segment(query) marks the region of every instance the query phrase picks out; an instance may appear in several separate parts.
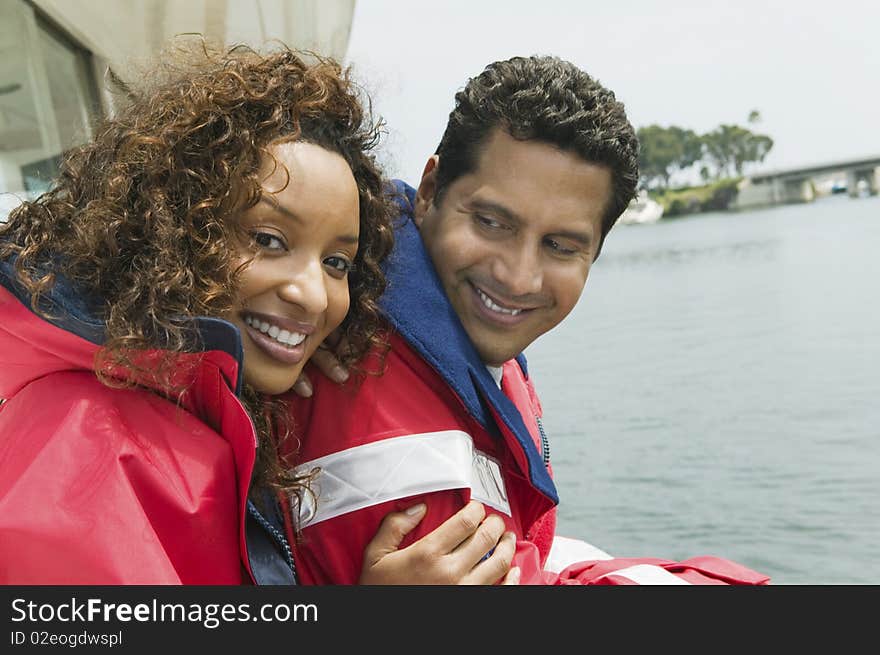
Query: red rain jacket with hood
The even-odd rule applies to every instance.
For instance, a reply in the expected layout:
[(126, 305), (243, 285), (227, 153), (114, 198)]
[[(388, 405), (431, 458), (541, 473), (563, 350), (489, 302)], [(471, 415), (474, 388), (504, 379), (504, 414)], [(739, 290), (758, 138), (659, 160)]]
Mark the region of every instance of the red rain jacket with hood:
[(92, 362), (104, 339), (103, 323), (95, 319), (88, 303), (60, 278), (44, 300), (52, 318), (45, 319), (30, 310), (30, 296), (15, 280), (12, 262), (0, 262), (0, 400), (0, 534), (0, 584), (237, 584), (294, 582), (290, 566), (285, 562), (283, 543), (277, 546), (270, 534), (272, 521), (263, 517), (247, 500), (255, 454), (255, 435), (252, 423), (236, 395), (241, 383), (241, 350), (239, 330), (225, 320), (195, 319), (205, 352), (180, 356), (195, 364), (181, 367), (181, 380), (191, 385), (179, 405), (145, 385), (129, 389), (109, 388), (97, 379)]

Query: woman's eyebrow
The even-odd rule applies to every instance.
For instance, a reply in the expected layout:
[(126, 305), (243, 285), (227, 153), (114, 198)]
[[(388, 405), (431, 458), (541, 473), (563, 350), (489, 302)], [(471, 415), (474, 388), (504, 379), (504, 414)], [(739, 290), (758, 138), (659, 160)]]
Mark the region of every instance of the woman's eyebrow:
[(260, 199), (260, 203), (264, 203), (280, 214), (297, 222), (302, 222), (302, 219), (296, 214), (280, 204), (273, 196), (262, 195)]
[[(278, 213), (298, 223), (302, 224), (302, 219), (296, 214), (280, 204), (274, 197), (263, 195), (259, 201), (266, 204), (272, 209)], [(359, 243), (359, 236), (351, 234), (338, 236), (337, 241), (355, 245)]]

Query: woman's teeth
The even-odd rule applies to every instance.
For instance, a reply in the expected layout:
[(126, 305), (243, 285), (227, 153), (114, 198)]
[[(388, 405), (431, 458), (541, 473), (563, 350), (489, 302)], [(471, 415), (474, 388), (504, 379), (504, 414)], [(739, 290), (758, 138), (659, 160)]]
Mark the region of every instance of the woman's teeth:
[(487, 308), (493, 311), (514, 316), (519, 314), (522, 310), (520, 309), (508, 309), (501, 307), (492, 301), (493, 300), (479, 289), (476, 289), (478, 295)]
[(249, 316), (245, 316), (244, 320), (247, 325), (258, 330), (282, 344), (290, 347), (294, 347), (305, 341), (306, 335), (281, 329), (277, 326), (271, 324)]

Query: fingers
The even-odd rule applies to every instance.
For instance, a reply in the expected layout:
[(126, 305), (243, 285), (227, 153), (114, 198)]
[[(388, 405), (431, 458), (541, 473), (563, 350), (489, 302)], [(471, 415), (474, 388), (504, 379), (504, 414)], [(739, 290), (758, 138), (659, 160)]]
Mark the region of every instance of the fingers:
[[(479, 501), (470, 501), (468, 504), (430, 533), (419, 540), (437, 552), (444, 553), (450, 553), (466, 540), (473, 536), (480, 528), (485, 516), (485, 509)], [(503, 528), (495, 537), (482, 554), (486, 553), (501, 535)]]
[[(326, 376), (335, 382), (340, 384), (345, 382), (349, 376), (349, 372), (340, 362), (336, 354), (323, 344), (313, 353), (309, 361), (313, 364)], [(305, 398), (311, 397), (313, 393), (313, 384), (304, 370), (292, 387), (293, 391), (299, 396)], [(342, 344), (337, 347), (344, 347)]]
[(341, 384), (347, 380), (349, 375), (348, 371), (340, 362), (337, 356), (336, 352), (342, 352), (339, 348), (343, 347), (340, 345), (335, 352), (325, 347), (319, 347), (311, 357), (310, 362), (316, 366), (322, 373), (333, 381)]
[(461, 584), (472, 585), (481, 585), (494, 584), (504, 577), (504, 584), (519, 584), (519, 568), (515, 569), (516, 573), (510, 576), (511, 566), (516, 548), (516, 538), (513, 532), (505, 532), (490, 555), (475, 565), (468, 574), (462, 577)]
[(364, 553), (364, 562), (374, 563), (386, 555), (397, 550), (404, 537), (415, 528), (425, 515), (427, 507), (423, 502), (399, 512), (392, 512), (385, 516), (374, 537), (366, 547)]
[(433, 531), (405, 548), (399, 549), (403, 540), (425, 517), (427, 510), (425, 503), (420, 503), (400, 512), (391, 512), (384, 518), (371, 542), (365, 547), (362, 572), (360, 578), (360, 584), (443, 584), (492, 585), (496, 584), (515, 585), (519, 582), (519, 570), (511, 572), (511, 566), (516, 550), (516, 538), (513, 532), (505, 532), (505, 521), (495, 513), (487, 516), (483, 504), (473, 500)]
[(501, 585), (519, 585), (521, 574), (521, 569), (518, 567), (513, 567), (504, 578), (501, 583)]
[(311, 382), (305, 372), (303, 371), (293, 386), (293, 391), (301, 397), (306, 398), (312, 397), (313, 389)]
[(469, 568), (477, 563), (495, 548), (505, 532), (506, 527), (502, 518), (496, 514), (491, 514), (483, 520), (479, 527), (456, 548), (452, 554), (463, 561)]
[(515, 550), (515, 537), (509, 532), (506, 539), (501, 539), (505, 534), (505, 524), (502, 518), (496, 514), (486, 515), (484, 506), (476, 501), (471, 501), (462, 509), (418, 542), (426, 551), (443, 557), (445, 569), (452, 578), (462, 584), (494, 584), (508, 572)]

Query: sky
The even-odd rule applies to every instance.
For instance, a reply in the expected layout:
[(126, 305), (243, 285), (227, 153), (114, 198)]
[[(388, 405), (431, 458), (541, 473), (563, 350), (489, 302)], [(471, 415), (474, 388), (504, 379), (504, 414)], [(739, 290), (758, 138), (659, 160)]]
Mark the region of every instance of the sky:
[[(812, 164), (880, 156), (880, 0), (723, 0), (614, 0), (607, 2), (553, 0), (524, 1), (520, 0), (357, 0), (346, 61), (372, 99), (374, 112), (386, 121), (387, 134), (378, 156), (390, 174), (415, 184), (441, 137), (456, 91), (491, 62), (517, 55), (548, 54), (570, 60), (617, 94), (635, 128), (652, 124), (677, 125), (703, 134), (726, 122), (743, 125), (774, 138), (772, 153), (752, 172), (788, 169)], [(747, 120), (752, 109), (760, 112), (761, 122), (749, 126)]]

